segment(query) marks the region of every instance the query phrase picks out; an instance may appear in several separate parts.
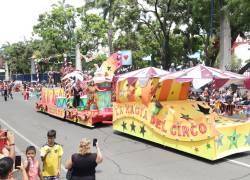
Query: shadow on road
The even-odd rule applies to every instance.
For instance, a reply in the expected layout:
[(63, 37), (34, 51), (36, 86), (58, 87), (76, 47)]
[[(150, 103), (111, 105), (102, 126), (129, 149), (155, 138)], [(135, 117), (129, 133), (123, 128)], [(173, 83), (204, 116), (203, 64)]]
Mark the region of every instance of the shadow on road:
[(231, 155), (221, 159), (215, 160), (214, 161), (199, 157), (182, 151), (169, 147), (146, 140), (136, 137), (131, 135), (116, 131), (114, 131), (114, 134), (124, 137), (129, 138), (132, 140), (146, 144), (153, 147), (159, 148), (163, 150), (165, 150), (170, 152), (175, 153), (181, 156), (189, 158), (195, 160), (200, 161), (207, 164), (212, 165), (217, 165), (221, 163), (223, 163), (227, 161), (227, 159), (231, 159), (231, 160), (240, 158), (245, 157), (250, 155), (250, 152), (244, 152), (236, 154)]
[(93, 129), (107, 127), (111, 126), (110, 127), (112, 128), (112, 125), (106, 124), (104, 124), (100, 122), (95, 124), (94, 127), (91, 127), (80, 124), (72, 121), (68, 120), (55, 116), (45, 113), (38, 111), (38, 113), (40, 113), (44, 115), (46, 115), (58, 120), (74, 125), (85, 128), (89, 129)]

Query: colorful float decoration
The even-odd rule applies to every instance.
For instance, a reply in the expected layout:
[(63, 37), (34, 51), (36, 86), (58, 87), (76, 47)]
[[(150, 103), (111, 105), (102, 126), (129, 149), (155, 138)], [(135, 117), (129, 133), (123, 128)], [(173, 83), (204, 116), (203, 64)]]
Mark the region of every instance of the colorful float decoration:
[(216, 160), (232, 154), (238, 153), (250, 150), (250, 122), (246, 117), (232, 118), (221, 116), (214, 112), (207, 103), (200, 101), (188, 100), (188, 96), (191, 82), (179, 81), (169, 75), (161, 81), (159, 77), (151, 77), (146, 80), (131, 77), (125, 78), (120, 81), (118, 79), (116, 86), (116, 101), (113, 105), (113, 129), (120, 132), (128, 134), (160, 144), (210, 160)]
[[(249, 84), (249, 80), (246, 76), (228, 71), (224, 71), (219, 69), (210, 67), (201, 64), (197, 64), (199, 65), (180, 71), (177, 71), (173, 73), (171, 73), (171, 77), (175, 77), (177, 81), (184, 82), (190, 81), (191, 82), (194, 89), (198, 89), (208, 84), (213, 83), (213, 87), (216, 89), (223, 87), (229, 86), (230, 84), (234, 84), (243, 86), (243, 84), (246, 88), (246, 84)], [(170, 77), (166, 76), (161, 78), (161, 80), (167, 79)]]
[[(94, 77), (90, 79), (80, 71), (74, 71), (67, 74), (62, 79), (65, 85), (65, 89), (59, 88), (43, 88), (41, 94), (41, 100), (36, 103), (36, 107), (37, 111), (40, 111), (56, 117), (57, 117), (76, 123), (87, 126), (92, 127), (97, 123), (101, 123), (112, 124), (112, 105), (111, 101), (112, 91), (112, 77), (116, 69), (119, 68), (119, 62), (116, 58), (118, 55), (114, 54), (104, 62), (100, 68), (98, 67)], [(82, 88), (83, 95), (80, 97), (80, 101), (78, 106), (74, 108), (74, 100), (73, 89), (76, 85)]]

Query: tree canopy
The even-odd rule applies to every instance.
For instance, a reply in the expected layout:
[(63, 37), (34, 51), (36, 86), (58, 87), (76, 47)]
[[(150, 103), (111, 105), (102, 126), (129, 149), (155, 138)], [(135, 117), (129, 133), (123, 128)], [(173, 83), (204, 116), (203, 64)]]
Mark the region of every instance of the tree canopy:
[[(52, 6), (52, 10), (40, 14), (38, 18), (38, 23), (33, 26), (33, 34), (39, 36), (40, 40), (33, 40), (2, 45), (0, 54), (9, 62), (11, 72), (16, 73), (27, 73), (30, 69), (30, 60), (33, 55), (46, 58), (51, 56), (60, 55), (55, 61), (63, 61), (62, 54), (66, 52), (73, 61), (75, 45), (79, 43), (81, 53), (85, 55), (90, 52), (96, 52), (103, 47), (109, 47), (111, 53), (123, 49), (130, 49), (133, 53), (133, 69), (141, 68), (149, 65), (158, 66), (168, 69), (171, 63), (180, 64), (184, 64), (191, 60), (188, 56), (198, 51), (203, 52), (202, 60), (209, 66), (215, 66), (218, 59), (219, 47), (220, 16), (223, 11), (229, 17), (231, 30), (232, 43), (238, 35), (244, 36), (250, 29), (250, 1), (246, 0), (221, 0), (217, 1), (213, 0), (145, 0), (99, 0), (95, 1), (89, 0), (81, 7), (75, 7), (67, 4), (62, 0)], [(84, 62), (84, 69), (91, 69), (94, 63), (100, 64), (105, 58), (102, 54), (96, 61), (88, 63)], [(153, 61), (149, 62), (142, 61), (142, 57), (148, 56), (151, 55)], [(48, 70), (50, 64), (43, 66), (43, 71)]]

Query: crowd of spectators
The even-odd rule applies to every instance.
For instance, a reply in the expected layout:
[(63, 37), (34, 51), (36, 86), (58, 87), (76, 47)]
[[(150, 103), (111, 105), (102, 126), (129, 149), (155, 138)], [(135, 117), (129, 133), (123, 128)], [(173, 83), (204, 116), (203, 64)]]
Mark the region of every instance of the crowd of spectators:
[(194, 99), (200, 101), (205, 101), (218, 113), (222, 115), (231, 115), (229, 116), (235, 115), (241, 113), (247, 115), (248, 115), (249, 108), (248, 105), (250, 105), (250, 97), (247, 90), (236, 88), (229, 87), (227, 88), (223, 88), (219, 90), (213, 89), (214, 88), (205, 87), (202, 91), (198, 92), (192, 91), (189, 96), (190, 99)]
[[(47, 132), (47, 142), (41, 147), (40, 152), (41, 161), (37, 160), (36, 149), (34, 146), (28, 146), (26, 150), (26, 156), (22, 162), (20, 158), (17, 158), (15, 148), (15, 140), (14, 135), (12, 132), (0, 129), (0, 135), (1, 139), (0, 144), (0, 180), (13, 180), (17, 179), (30, 180), (59, 180), (61, 177), (61, 159), (63, 155), (63, 150), (62, 146), (55, 141), (56, 137), (56, 131), (52, 129)], [(91, 141), (85, 138), (80, 141), (78, 152), (74, 153), (70, 158), (66, 160), (65, 164), (65, 168), (68, 169), (67, 177), (65, 178), (72, 180), (95, 180), (95, 169), (98, 164), (102, 162), (103, 158), (102, 154), (97, 141), (93, 144), (96, 148), (96, 153), (91, 152)], [(4, 138), (7, 142), (4, 144), (2, 143)], [(16, 160), (19, 159), (20, 162)]]

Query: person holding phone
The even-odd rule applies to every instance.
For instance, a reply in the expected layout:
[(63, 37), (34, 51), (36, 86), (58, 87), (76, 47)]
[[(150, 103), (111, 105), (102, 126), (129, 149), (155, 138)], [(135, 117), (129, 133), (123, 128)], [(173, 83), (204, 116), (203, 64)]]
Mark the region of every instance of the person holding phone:
[[(16, 156), (15, 149), (15, 138), (13, 133), (9, 131), (4, 131), (5, 135), (6, 137), (7, 135), (7, 145), (3, 148), (2, 153), (0, 159), (0, 179), (12, 180), (16, 180), (15, 179), (14, 175), (16, 171), (20, 170), (22, 175), (22, 179), (25, 180), (29, 180), (27, 175), (26, 171), (21, 162), (21, 156)], [(14, 161), (15, 163), (15, 169), (13, 168), (14, 166)]]
[(85, 138), (80, 141), (79, 148), (79, 152), (72, 155), (65, 163), (65, 168), (71, 171), (71, 176), (67, 179), (74, 180), (95, 180), (95, 169), (97, 165), (98, 164), (99, 164), (103, 161), (103, 157), (97, 140), (94, 140), (92, 144), (96, 146), (96, 153), (91, 153), (91, 142)]
[(8, 140), (7, 137), (7, 130), (4, 130), (0, 129), (0, 150), (1, 156), (4, 156), (4, 151), (9, 150), (6, 149)]
[(15, 141), (14, 134), (12, 132), (8, 131), (4, 131), (2, 132), (3, 134), (2, 138), (5, 138), (2, 140), (7, 141), (2, 144), (1, 149), (0, 158), (7, 157), (9, 157), (13, 159), (14, 162), (15, 158)]
[(43, 169), (42, 173), (44, 180), (58, 180), (60, 176), (61, 172), (61, 158), (63, 154), (63, 150), (62, 146), (55, 142), (56, 135), (56, 131), (54, 130), (49, 130), (47, 134), (48, 141), (47, 142), (40, 150), (41, 154), (40, 153), (43, 164)]
[[(17, 171), (18, 170), (14, 169), (13, 168), (14, 163), (13, 159), (9, 157), (5, 157), (0, 159), (0, 179), (7, 180), (15, 180), (16, 178), (14, 177), (15, 171)], [(18, 165), (20, 166), (14, 166), (17, 168), (21, 171), (22, 179), (25, 180), (29, 180), (29, 179), (27, 175), (26, 171), (21, 162), (21, 159), (19, 158), (18, 157), (18, 162), (19, 160), (20, 159), (20, 164), (16, 164)], [(17, 161), (15, 161), (15, 163), (17, 163)], [(17, 156), (19, 157), (20, 157), (21, 156)]]

